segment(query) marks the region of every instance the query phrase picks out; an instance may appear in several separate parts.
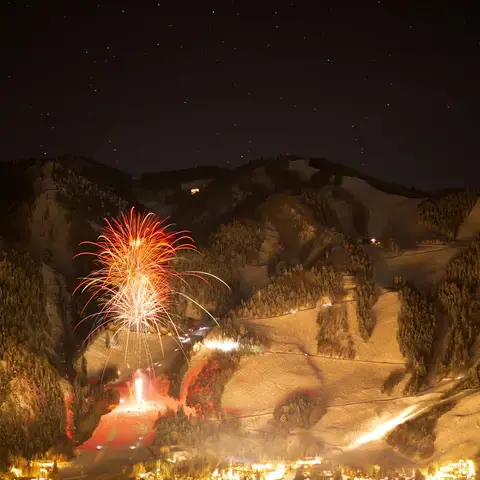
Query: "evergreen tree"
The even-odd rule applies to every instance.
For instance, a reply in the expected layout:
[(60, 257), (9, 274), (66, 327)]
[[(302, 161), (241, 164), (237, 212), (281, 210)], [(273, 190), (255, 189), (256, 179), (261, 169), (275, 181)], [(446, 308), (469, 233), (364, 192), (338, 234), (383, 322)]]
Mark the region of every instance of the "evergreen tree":
[(81, 367), (81, 372), (83, 379), (87, 379), (88, 377), (88, 372), (87, 361), (85, 357), (86, 356), (82, 356)]

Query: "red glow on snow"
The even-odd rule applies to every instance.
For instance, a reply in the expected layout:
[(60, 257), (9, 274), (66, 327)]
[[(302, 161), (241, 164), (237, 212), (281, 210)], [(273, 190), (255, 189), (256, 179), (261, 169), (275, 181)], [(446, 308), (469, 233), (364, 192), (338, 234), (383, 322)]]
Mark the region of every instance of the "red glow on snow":
[[(167, 409), (177, 410), (181, 403), (165, 394), (168, 389), (168, 383), (160, 379), (152, 386), (150, 381), (142, 383), (142, 394), (143, 401), (140, 407), (137, 403), (136, 395), (131, 395), (132, 386), (128, 382), (114, 386), (118, 390), (123, 401), (111, 412), (101, 417), (99, 424), (90, 439), (77, 448), (81, 450), (98, 450), (97, 446), (101, 446), (103, 450), (148, 447), (153, 440), (155, 434), (153, 427), (159, 415)], [(195, 415), (194, 409), (184, 406), (185, 414), (190, 415)]]

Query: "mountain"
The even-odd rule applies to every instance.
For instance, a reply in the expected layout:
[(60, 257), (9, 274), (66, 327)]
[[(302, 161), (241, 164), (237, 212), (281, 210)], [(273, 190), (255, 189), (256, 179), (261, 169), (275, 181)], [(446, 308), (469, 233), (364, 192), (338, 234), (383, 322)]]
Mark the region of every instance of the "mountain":
[[(210, 392), (213, 403), (223, 410), (241, 416), (243, 429), (272, 435), (278, 412), (283, 408), (298, 412), (298, 403), (289, 404), (290, 398), (314, 391), (326, 409), (325, 415), (307, 430), (329, 454), (342, 449), (344, 458), (381, 463), (383, 459), (418, 463), (477, 455), (478, 434), (468, 426), (477, 419), (472, 409), (479, 385), (477, 373), (478, 299), (480, 208), (475, 191), (421, 192), (382, 182), (329, 162), (316, 159), (281, 158), (261, 160), (223, 174), (194, 195), (186, 191), (171, 214), (182, 225), (188, 226), (203, 243), (203, 259), (198, 269), (215, 273), (232, 286), (232, 292), (195, 285), (198, 296), (220, 318), (230, 317), (237, 330), (261, 339), (267, 346), (264, 355), (242, 356), (221, 392)], [(362, 434), (371, 433), (372, 427), (408, 417), (412, 418), (391, 431), (384, 431), (379, 440), (362, 442)], [(298, 453), (298, 445), (276, 440), (277, 449), (256, 447), (272, 456), (290, 451)], [(186, 390), (211, 382), (208, 362), (193, 385), (183, 384)], [(198, 398), (192, 394), (186, 405), (195, 406)], [(288, 433), (303, 431), (294, 422)], [(332, 287), (329, 275), (338, 275)]]
[(4, 380), (0, 400), (0, 417), (2, 444), (0, 466), (8, 465), (14, 456), (32, 457), (56, 449), (60, 451), (70, 451), (70, 441), (66, 435), (70, 415), (65, 406), (71, 402), (72, 386), (77, 386), (78, 359), (81, 354), (80, 345), (89, 326), (75, 337), (73, 329), (80, 319), (85, 298), (72, 296), (78, 277), (84, 275), (92, 265), (86, 260), (73, 260), (79, 241), (96, 239), (104, 217), (115, 216), (133, 204), (128, 177), (120, 172), (83, 158), (65, 157), (60, 159), (30, 160), (0, 164), (1, 192), (0, 207), (2, 215), (2, 258), (0, 266), (0, 374)]
[[(144, 174), (134, 178), (89, 159), (69, 156), (0, 164), (1, 251), (0, 280), (0, 385), (7, 385), (0, 393), (0, 435), (6, 448), (0, 462), (5, 467), (14, 456), (42, 455), (49, 450), (62, 451), (89, 438), (103, 416), (120, 402), (111, 380), (128, 378), (132, 371), (122, 353), (125, 339), (120, 337), (113, 349), (106, 329), (85, 343), (91, 324), (72, 328), (96, 306), (82, 313), (85, 297), (72, 294), (79, 279), (93, 267), (86, 257), (73, 258), (81, 241), (96, 239), (104, 220), (132, 207), (147, 208), (192, 231), (202, 255), (186, 255), (179, 266), (216, 275), (229, 285), (192, 279), (188, 290), (220, 323), (195, 350), (187, 351), (188, 364), (166, 337), (166, 352), (150, 338), (151, 364), (171, 381), (170, 394), (196, 409), (199, 418), (234, 418), (243, 434), (221, 431), (221, 441), (214, 443), (217, 452), (259, 457), (316, 453), (353, 462), (381, 464), (384, 459), (406, 465), (422, 465), (455, 457), (478, 456), (479, 434), (471, 425), (480, 420), (474, 406), (478, 399), (478, 289), (480, 285), (480, 204), (474, 191), (424, 192), (375, 179), (328, 160), (290, 156), (257, 160), (235, 169), (205, 168)], [(173, 307), (183, 327), (209, 321), (204, 311), (184, 299)], [(241, 350), (224, 353), (214, 350), (212, 340), (235, 339)], [(178, 291), (186, 293), (186, 285), (178, 284)], [(42, 401), (35, 392), (45, 392)]]

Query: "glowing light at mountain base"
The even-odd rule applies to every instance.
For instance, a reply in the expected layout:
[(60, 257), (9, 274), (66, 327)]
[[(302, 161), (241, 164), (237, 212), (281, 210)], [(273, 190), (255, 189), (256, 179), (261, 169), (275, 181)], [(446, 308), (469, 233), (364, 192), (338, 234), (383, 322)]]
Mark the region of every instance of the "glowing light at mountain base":
[(215, 350), (219, 350), (225, 352), (233, 351), (238, 350), (240, 346), (239, 342), (229, 339), (206, 339), (202, 344), (208, 349)]
[(135, 396), (136, 402), (139, 409), (142, 405), (143, 401), (143, 378), (141, 377), (137, 377), (134, 382)]

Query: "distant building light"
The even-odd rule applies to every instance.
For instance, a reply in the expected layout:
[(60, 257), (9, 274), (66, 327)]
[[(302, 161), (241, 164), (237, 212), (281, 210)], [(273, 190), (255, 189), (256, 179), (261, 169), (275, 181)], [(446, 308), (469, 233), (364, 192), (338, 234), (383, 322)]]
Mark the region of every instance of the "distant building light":
[(376, 239), (375, 238), (371, 238), (371, 243), (374, 244), (376, 243)]
[(190, 191), (192, 195), (193, 195), (199, 192), (201, 190), (198, 188), (191, 188)]

